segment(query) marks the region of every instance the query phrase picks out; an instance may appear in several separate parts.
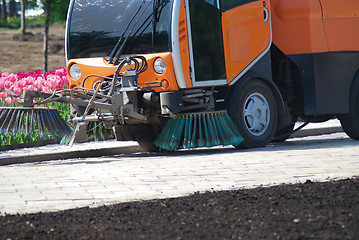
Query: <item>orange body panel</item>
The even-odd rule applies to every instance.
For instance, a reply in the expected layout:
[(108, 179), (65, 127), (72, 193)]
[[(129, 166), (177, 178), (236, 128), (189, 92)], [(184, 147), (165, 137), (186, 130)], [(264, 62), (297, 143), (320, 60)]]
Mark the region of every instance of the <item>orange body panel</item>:
[(272, 14), (273, 41), (286, 55), (316, 53), (334, 51), (359, 51), (359, 34), (357, 30), (359, 27), (359, 0), (344, 0), (340, 1), (336, 0), (272, 0), (271, 4)]
[(328, 47), (324, 29), (322, 22), (322, 12), (319, 0), (274, 0), (271, 3), (272, 15), (273, 43), (281, 49), (286, 55), (295, 54), (301, 54), (317, 52), (324, 52), (328, 51)]
[[(156, 54), (149, 54), (143, 55), (146, 57), (148, 65), (148, 69), (144, 72), (139, 75), (138, 82), (138, 86), (141, 87), (151, 86), (144, 83), (153, 82), (161, 82), (163, 86), (161, 87), (154, 87), (153, 89), (158, 92), (165, 91), (177, 91), (178, 88), (173, 68), (172, 57), (171, 53), (160, 53)], [(89, 75), (94, 74), (102, 76), (112, 76), (116, 70), (117, 66), (112, 65), (107, 63), (103, 58), (86, 58), (82, 59), (74, 59), (69, 61), (68, 67), (68, 71), (72, 63), (76, 63), (80, 66), (81, 70), (81, 75), (80, 79), (76, 80), (70, 77), (69, 78), (69, 84), (71, 89), (76, 86), (88, 88), (92, 89), (95, 82), (104, 79), (99, 77), (90, 77), (86, 80), (84, 86), (83, 83), (84, 79)], [(165, 74), (158, 74), (154, 71), (153, 66), (154, 60), (159, 57), (164, 59), (166, 63), (167, 68)], [(126, 67), (125, 65), (121, 71), (125, 71)], [(152, 84), (153, 86), (158, 84)]]
[(71, 59), (68, 64), (67, 67), (67, 72), (69, 73), (70, 66), (74, 63), (78, 64), (80, 66), (81, 72), (81, 77), (77, 80), (73, 79), (69, 74), (69, 86), (70, 88), (79, 87), (83, 87), (91, 89), (95, 81), (102, 80), (102, 78), (96, 77), (89, 77), (84, 84), (84, 79), (88, 76), (92, 74), (94, 74), (102, 76), (112, 76), (116, 70), (116, 66), (110, 65), (102, 58), (82, 58), (80, 59)]
[(190, 75), (190, 70), (189, 72), (190, 66), (189, 48), (188, 43), (189, 39), (188, 38), (187, 24), (186, 15), (186, 11), (185, 7), (184, 0), (182, 0), (181, 3), (179, 17), (179, 25), (178, 30), (180, 54), (181, 61), (183, 73), (187, 87), (189, 88), (192, 87), (192, 83)]
[(335, 0), (321, 0), (322, 7), (323, 11), (323, 18), (324, 28), (326, 33), (328, 44), (329, 51), (359, 51), (359, 0), (343, 0), (339, 1)]
[(357, 0), (339, 0), (341, 1), (335, 0), (320, 0), (322, 5), (323, 11), (323, 18), (326, 19), (332, 19), (353, 18), (358, 18), (359, 16), (359, 1)]
[(227, 82), (229, 83), (241, 72), (270, 45), (271, 36), (270, 21), (264, 22), (264, 3), (268, 8), (270, 4), (265, 1), (256, 1), (225, 11), (222, 16), (223, 40), (226, 66)]

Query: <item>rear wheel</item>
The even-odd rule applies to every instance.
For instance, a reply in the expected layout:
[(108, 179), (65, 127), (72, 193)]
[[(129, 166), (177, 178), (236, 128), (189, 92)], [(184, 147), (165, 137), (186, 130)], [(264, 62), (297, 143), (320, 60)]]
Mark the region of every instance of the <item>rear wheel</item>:
[(236, 125), (244, 140), (237, 148), (248, 148), (261, 147), (267, 145), (272, 139), (275, 133), (277, 125), (277, 108), (274, 96), (271, 90), (263, 81), (255, 79), (256, 80), (251, 80), (243, 86), (235, 89), (231, 97), (229, 109), (229, 113)]
[(347, 135), (353, 139), (358, 140), (359, 140), (359, 77), (357, 77), (351, 89), (350, 98), (350, 105), (349, 114), (346, 114), (339, 117), (339, 119), (344, 130)]

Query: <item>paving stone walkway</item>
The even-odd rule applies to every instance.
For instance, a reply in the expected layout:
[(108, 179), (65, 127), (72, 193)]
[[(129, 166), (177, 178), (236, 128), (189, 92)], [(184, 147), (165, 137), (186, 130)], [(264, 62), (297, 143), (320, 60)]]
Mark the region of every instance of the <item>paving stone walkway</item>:
[(309, 138), (291, 139), (284, 143), (256, 149), (246, 150), (237, 150), (231, 147), (185, 151), (164, 154), (125, 154), (105, 157), (73, 159), (11, 165), (0, 167), (0, 214), (32, 213), (43, 211), (53, 211), (90, 206), (90, 207), (121, 202), (183, 196), (199, 191), (226, 190), (287, 183), (304, 182), (309, 179), (313, 181), (326, 181), (332, 179), (346, 178), (359, 175), (359, 142), (349, 139), (343, 132)]

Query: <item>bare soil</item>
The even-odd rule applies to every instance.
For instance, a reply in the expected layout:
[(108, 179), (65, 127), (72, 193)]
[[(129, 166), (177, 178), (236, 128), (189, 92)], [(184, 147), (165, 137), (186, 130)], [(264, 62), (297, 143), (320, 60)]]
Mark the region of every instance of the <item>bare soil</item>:
[[(0, 72), (16, 73), (17, 72), (30, 72), (39, 69), (43, 69), (43, 50), (44, 46), (43, 42), (44, 28), (43, 26), (39, 26), (35, 27), (27, 27), (27, 35), (21, 35), (20, 30), (8, 30), (0, 29)], [(48, 70), (52, 70), (61, 67), (65, 67), (66, 64), (64, 47), (65, 43), (65, 28), (64, 24), (52, 24), (49, 29), (49, 43)]]
[(187, 197), (125, 203), (95, 208), (84, 208), (51, 213), (43, 213), (23, 215), (11, 215), (0, 217), (0, 239), (118, 239), (207, 239), (336, 239), (359, 239), (359, 178), (343, 180), (321, 183), (308, 181), (304, 184), (284, 185), (243, 190), (199, 193)]

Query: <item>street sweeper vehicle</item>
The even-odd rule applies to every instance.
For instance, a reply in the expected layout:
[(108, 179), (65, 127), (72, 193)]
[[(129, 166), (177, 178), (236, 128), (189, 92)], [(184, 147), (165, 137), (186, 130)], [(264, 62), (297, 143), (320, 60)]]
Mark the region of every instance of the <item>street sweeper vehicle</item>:
[[(334, 118), (339, 118), (345, 132), (353, 139), (359, 139), (359, 1), (354, 0), (126, 0), (72, 0), (69, 9), (66, 30), (66, 49), (67, 67), (71, 88), (48, 94), (42, 102), (59, 101), (71, 104), (72, 114), (70, 121), (78, 123), (74, 133), (81, 133), (88, 122), (103, 122), (114, 131), (117, 141), (133, 140), (149, 151), (167, 150), (171, 151), (181, 148), (209, 147), (219, 145), (232, 145), (238, 148), (262, 147), (273, 141), (284, 141), (293, 133), (294, 125), (300, 118), (304, 123), (325, 121)], [(25, 93), (24, 106), (31, 107), (33, 98), (44, 94), (37, 92)]]

